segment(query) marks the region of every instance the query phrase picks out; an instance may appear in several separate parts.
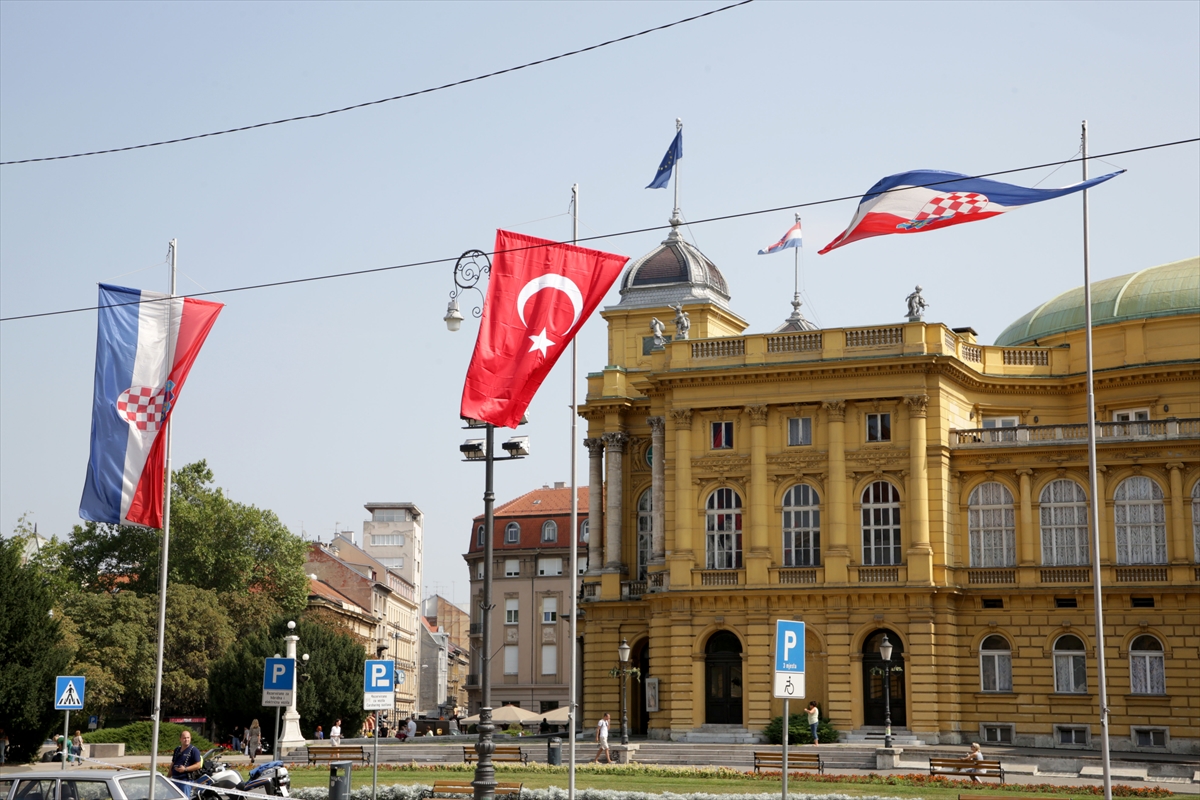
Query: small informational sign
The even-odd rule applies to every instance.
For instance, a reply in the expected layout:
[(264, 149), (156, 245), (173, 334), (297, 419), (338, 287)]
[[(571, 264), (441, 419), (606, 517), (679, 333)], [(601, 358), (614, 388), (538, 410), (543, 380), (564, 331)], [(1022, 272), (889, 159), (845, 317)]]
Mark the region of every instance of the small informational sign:
[(55, 699), (55, 710), (79, 710), (83, 708), (84, 704), (86, 678), (82, 676), (56, 676)]
[(364, 668), (364, 709), (369, 711), (391, 709), (395, 704), (394, 696), (396, 683), (396, 672), (394, 660), (366, 660)]
[(776, 631), (774, 690), (774, 698), (796, 699), (805, 697), (805, 635), (804, 622), (778, 619)]
[(98, 728), (98, 715), (92, 715), (89, 717), (88, 726), (89, 730), (94, 730)]
[(262, 705), (266, 707), (287, 707), (291, 705), (294, 699), (295, 677), (295, 660), (290, 658), (267, 658), (265, 663), (263, 683)]

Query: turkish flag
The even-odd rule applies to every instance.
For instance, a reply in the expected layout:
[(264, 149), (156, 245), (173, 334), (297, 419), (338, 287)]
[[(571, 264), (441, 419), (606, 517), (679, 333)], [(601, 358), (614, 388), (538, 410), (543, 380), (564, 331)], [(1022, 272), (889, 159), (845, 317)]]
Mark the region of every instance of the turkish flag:
[(516, 428), (535, 394), (561, 354), (604, 297), (629, 258), (498, 229), (488, 290), (483, 309), (480, 331), (465, 381), (460, 413), (464, 417), (484, 421), (500, 427)]

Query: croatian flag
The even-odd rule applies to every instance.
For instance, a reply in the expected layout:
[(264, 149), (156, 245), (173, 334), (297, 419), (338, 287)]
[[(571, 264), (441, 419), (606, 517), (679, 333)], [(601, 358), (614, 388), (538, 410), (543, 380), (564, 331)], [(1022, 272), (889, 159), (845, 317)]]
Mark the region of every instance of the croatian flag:
[(916, 170), (887, 177), (876, 183), (862, 199), (848, 228), (818, 253), (822, 254), (855, 241), (881, 235), (915, 233), (990, 218), (1026, 205), (1060, 197), (1087, 189), (1121, 174), (1123, 170), (1057, 189), (1027, 188), (983, 178), (974, 178), (960, 173), (932, 170)]
[(79, 514), (84, 520), (162, 528), (165, 438), (159, 435), (167, 423), (189, 372), (223, 304), (101, 284), (99, 288), (98, 332), (90, 454)]
[(759, 255), (776, 253), (788, 248), (802, 248), (802, 241), (801, 224), (798, 219), (796, 224), (786, 232), (784, 236), (776, 243), (762, 250), (757, 251)]

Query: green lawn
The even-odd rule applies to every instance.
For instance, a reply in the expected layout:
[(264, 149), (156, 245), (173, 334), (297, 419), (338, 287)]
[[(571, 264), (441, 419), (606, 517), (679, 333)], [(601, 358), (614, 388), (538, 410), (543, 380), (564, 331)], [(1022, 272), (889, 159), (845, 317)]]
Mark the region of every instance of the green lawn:
[[(653, 793), (781, 793), (781, 781), (779, 775), (757, 776), (729, 769), (694, 772), (677, 768), (652, 769), (581, 765), (576, 772), (576, 789), (594, 788)], [(993, 781), (977, 787), (948, 781), (941, 785), (898, 785), (873, 783), (824, 782), (793, 775), (789, 781), (789, 793), (814, 794), (877, 795), (934, 800), (957, 800), (960, 793), (996, 794), (1000, 793), (1029, 794), (1031, 790), (1020, 786), (999, 786)], [(438, 779), (471, 779), (474, 770), (463, 767), (434, 768), (430, 767), (410, 768), (385, 765), (379, 769), (379, 785), (422, 783), (428, 785)], [(546, 767), (522, 768), (499, 765), (496, 780), (522, 782), (527, 789), (568, 786), (567, 768)], [(290, 770), (293, 788), (328, 786), (329, 770), (322, 767), (299, 767)], [(1072, 787), (1046, 787), (1042, 784), (1038, 789), (1052, 789), (1038, 794), (1047, 798), (1067, 798), (1084, 796)], [(372, 772), (371, 767), (355, 766), (352, 777), (353, 788), (357, 789), (371, 784)]]

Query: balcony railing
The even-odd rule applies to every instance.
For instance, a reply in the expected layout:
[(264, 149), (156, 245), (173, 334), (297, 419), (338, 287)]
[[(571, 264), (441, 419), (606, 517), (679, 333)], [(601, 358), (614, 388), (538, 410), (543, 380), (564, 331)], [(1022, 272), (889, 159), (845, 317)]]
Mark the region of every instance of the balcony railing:
[(599, 582), (583, 583), (581, 588), (583, 601), (587, 602), (599, 600), (601, 585)]
[(814, 585), (818, 583), (818, 570), (815, 568), (780, 568), (775, 570), (777, 575), (777, 583), (781, 585)]
[[(1081, 442), (1087, 439), (1088, 427), (1085, 422), (1072, 424), (1021, 426), (1000, 428), (952, 429), (950, 433), (951, 446), (958, 448), (1016, 445), (1021, 446), (1058, 445), (1067, 442)], [(1149, 441), (1196, 438), (1200, 435), (1200, 418), (1122, 422), (1101, 422), (1096, 424), (1097, 441)]]
[(637, 599), (647, 592), (647, 580), (636, 580), (634, 581), (625, 581), (621, 583), (621, 593), (623, 599)]
[(1168, 570), (1166, 566), (1127, 566), (1116, 568), (1116, 580), (1120, 583), (1143, 583), (1166, 582), (1168, 578)]
[(670, 584), (670, 573), (666, 571), (662, 571), (648, 574), (648, 590), (651, 592), (657, 592), (668, 591)]
[(973, 585), (1004, 585), (1017, 583), (1017, 570), (1013, 568), (973, 568), (968, 571), (968, 584)]
[(469, 636), (482, 636), (482, 628), (483, 627), (481, 622), (474, 622), (469, 624)]
[(741, 582), (739, 578), (743, 570), (729, 569), (727, 570), (693, 570), (693, 575), (698, 576), (698, 580), (694, 579), (694, 585), (707, 586), (737, 586)]
[(1072, 567), (1045, 567), (1040, 569), (1040, 579), (1042, 583), (1069, 584), (1089, 584), (1091, 580), (1091, 568), (1087, 566), (1076, 566)]
[(853, 581), (859, 583), (886, 584), (902, 583), (907, 581), (906, 565), (893, 565), (891, 566), (867, 566), (851, 567), (851, 572), (855, 574)]

